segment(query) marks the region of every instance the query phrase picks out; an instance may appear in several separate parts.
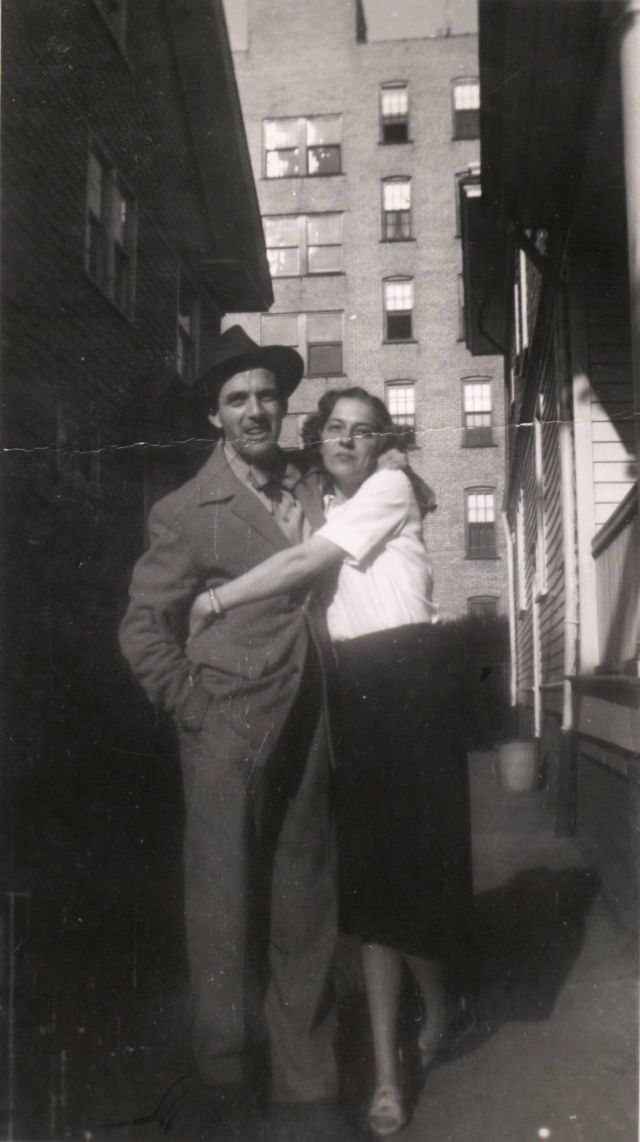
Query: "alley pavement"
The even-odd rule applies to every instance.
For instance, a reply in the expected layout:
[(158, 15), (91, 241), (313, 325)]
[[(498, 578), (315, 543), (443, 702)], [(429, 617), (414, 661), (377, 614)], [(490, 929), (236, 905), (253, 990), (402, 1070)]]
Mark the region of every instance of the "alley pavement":
[[(410, 1047), (417, 1037), (416, 1012), (408, 1004), (402, 1030), (412, 1118), (397, 1138), (404, 1142), (635, 1142), (638, 1136), (638, 994), (637, 949), (634, 937), (617, 923), (571, 838), (554, 837), (545, 789), (524, 793), (505, 792), (499, 781), (493, 752), (470, 755), (475, 903), (471, 1020), (447, 1054), (423, 1077), (415, 1066)], [(36, 1132), (16, 1129), (24, 1115), (17, 1109), (14, 1140), (79, 1138), (86, 1142), (192, 1142), (359, 1142), (370, 1137), (363, 1123), (372, 1067), (367, 1022), (353, 954), (348, 947), (341, 956), (341, 1068), (345, 1099), (340, 1111), (322, 1106), (262, 1113), (247, 1107), (221, 1107), (207, 1101), (193, 1076), (185, 1072), (188, 1044), (184, 963), (169, 963), (176, 933), (167, 937), (167, 953), (150, 960), (159, 973), (155, 988), (149, 971), (144, 986), (95, 979), (95, 1009), (74, 1022), (75, 1043), (48, 1059), (30, 1042), (25, 1056), (41, 1081), (44, 1066), (48, 1122)], [(144, 977), (144, 940), (137, 940), (132, 964), (135, 977)], [(51, 1028), (39, 1029), (44, 1044)]]

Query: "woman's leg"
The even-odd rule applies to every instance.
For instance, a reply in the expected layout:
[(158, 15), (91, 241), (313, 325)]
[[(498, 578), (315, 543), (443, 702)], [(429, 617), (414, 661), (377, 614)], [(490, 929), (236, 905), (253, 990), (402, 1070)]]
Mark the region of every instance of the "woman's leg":
[(389, 1084), (399, 1085), (399, 1070), (397, 1037), (398, 1027), (398, 1011), (402, 969), (402, 959), (400, 953), (390, 948), (375, 944), (362, 944), (363, 970), (370, 1016), (375, 1059), (376, 1085)]
[(381, 1136), (390, 1135), (401, 1129), (406, 1119), (401, 1091), (397, 1036), (399, 999), (402, 974), (402, 959), (399, 953), (390, 948), (374, 944), (363, 944), (362, 949), (363, 970), (371, 1024), (375, 1061), (375, 1089), (368, 1116), (370, 1128)]
[(433, 1060), (444, 1040), (445, 1035), (453, 1015), (453, 1003), (446, 986), (444, 966), (441, 962), (412, 955), (406, 955), (405, 959), (420, 989), (425, 1007), (425, 1018), (418, 1040), (418, 1046), (423, 1066), (428, 1066)]

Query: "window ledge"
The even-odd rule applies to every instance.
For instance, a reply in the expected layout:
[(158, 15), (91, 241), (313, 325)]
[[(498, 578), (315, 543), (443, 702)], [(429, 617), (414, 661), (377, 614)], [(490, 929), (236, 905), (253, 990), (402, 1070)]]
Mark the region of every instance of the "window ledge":
[(395, 239), (389, 238), (382, 238), (379, 240), (379, 244), (388, 244), (393, 245), (416, 242), (416, 238), (412, 236), (413, 237)]
[(496, 553), (486, 554), (465, 554), (465, 561), (478, 562), (499, 561), (500, 556)]
[(379, 140), (378, 145), (385, 148), (393, 146), (405, 146), (414, 144), (415, 140), (411, 138), (404, 140), (395, 140), (391, 141), (383, 140)]
[(417, 345), (419, 341), (415, 338), (408, 339), (389, 340), (383, 339), (381, 344), (384, 346), (412, 345)]
[(135, 325), (135, 317), (131, 314), (121, 308), (115, 301), (90, 274), (85, 268), (84, 273), (85, 280), (89, 283), (91, 287), (109, 306), (114, 312), (131, 325)]
[(341, 171), (324, 174), (300, 174), (277, 176), (269, 176), (265, 175), (261, 176), (261, 182), (275, 183), (282, 182), (301, 181), (305, 179), (324, 179), (345, 177), (345, 171)]
[(273, 282), (284, 281), (286, 280), (291, 281), (306, 279), (311, 279), (333, 277), (345, 277), (345, 270), (335, 270), (333, 271), (325, 271), (313, 273), (272, 275)]
[(473, 450), (477, 449), (494, 448), (498, 447), (497, 441), (492, 441), (484, 443), (471, 443), (466, 441), (462, 441), (461, 447)]

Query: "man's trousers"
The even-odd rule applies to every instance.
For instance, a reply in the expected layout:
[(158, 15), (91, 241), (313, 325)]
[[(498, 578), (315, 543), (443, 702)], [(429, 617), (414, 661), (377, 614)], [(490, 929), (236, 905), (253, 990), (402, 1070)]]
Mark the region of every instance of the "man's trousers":
[(200, 1074), (211, 1085), (246, 1080), (254, 1048), (269, 1043), (271, 1098), (279, 1102), (308, 1101), (335, 1096), (337, 1085), (333, 1042), (335, 1027), (331, 980), (336, 934), (335, 858), (330, 808), (329, 754), (317, 672), (308, 669), (277, 746), (265, 766), (255, 766), (240, 734), (226, 723), (218, 703), (212, 698), (199, 732), (181, 731), (180, 741), (185, 787), (185, 902), (188, 950), (194, 1006), (195, 1053)]

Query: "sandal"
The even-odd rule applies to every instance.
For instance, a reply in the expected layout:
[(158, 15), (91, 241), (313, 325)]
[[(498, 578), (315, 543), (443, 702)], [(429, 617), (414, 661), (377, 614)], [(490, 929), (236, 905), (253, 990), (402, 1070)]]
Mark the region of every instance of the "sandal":
[(376, 1088), (368, 1114), (368, 1121), (370, 1129), (379, 1136), (387, 1136), (395, 1133), (402, 1129), (406, 1122), (406, 1118), (401, 1091), (397, 1085), (389, 1083), (390, 1084), (382, 1084)]

